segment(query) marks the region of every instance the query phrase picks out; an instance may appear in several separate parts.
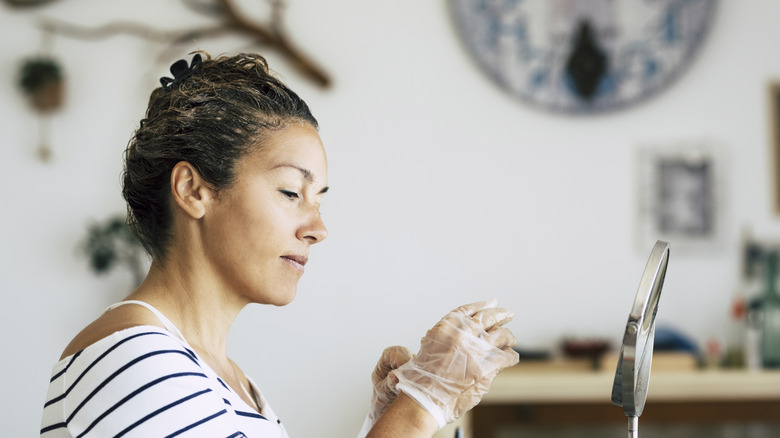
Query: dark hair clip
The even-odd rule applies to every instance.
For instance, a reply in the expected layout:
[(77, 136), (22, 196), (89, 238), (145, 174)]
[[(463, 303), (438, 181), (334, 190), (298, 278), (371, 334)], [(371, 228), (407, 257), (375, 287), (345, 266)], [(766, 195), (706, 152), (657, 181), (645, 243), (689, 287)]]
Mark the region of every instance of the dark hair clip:
[(189, 66), (187, 65), (187, 61), (183, 59), (177, 61), (171, 65), (170, 70), (174, 77), (175, 78), (161, 77), (160, 80), (163, 89), (167, 91), (176, 87), (189, 77), (199, 72), (202, 64), (201, 54), (195, 54)]

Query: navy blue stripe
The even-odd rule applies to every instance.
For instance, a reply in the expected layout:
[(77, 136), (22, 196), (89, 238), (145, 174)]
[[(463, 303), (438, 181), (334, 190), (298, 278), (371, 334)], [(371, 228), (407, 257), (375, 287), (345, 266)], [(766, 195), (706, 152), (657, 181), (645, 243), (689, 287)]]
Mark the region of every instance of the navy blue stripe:
[(235, 413), (240, 416), (255, 418), (256, 418), (268, 421), (268, 419), (263, 416), (262, 415), (255, 412), (251, 412), (241, 411), (236, 410)]
[(195, 352), (190, 349), (186, 347), (183, 347), (189, 354), (191, 356), (192, 360), (198, 363), (198, 357)]
[(101, 355), (87, 367), (63, 394), (45, 403), (44, 408), (66, 397), (69, 393), (90, 370), (93, 367), (115, 349), (124, 343), (137, 337), (154, 334), (168, 336), (167, 334), (160, 332), (144, 332), (124, 339), (114, 345)]
[(71, 414), (66, 420), (66, 422), (70, 422), (74, 416), (78, 413), (80, 409), (84, 407), (89, 400), (93, 397), (104, 387), (120, 374), (139, 362), (148, 358), (159, 355), (173, 353), (182, 355), (188, 357), (186, 353), (181, 350), (158, 350), (139, 356), (120, 368), (98, 385), (95, 388), (88, 396), (84, 398), (80, 404), (73, 410)]
[(135, 396), (149, 388), (157, 384), (172, 378), (191, 376), (197, 376), (206, 378), (208, 377), (202, 373), (186, 372), (177, 373), (161, 377), (146, 384), (131, 393), (111, 407), (93, 421), (77, 438), (86, 434), (104, 418), (112, 412), (119, 408), (123, 404)]
[(217, 377), (218, 382), (227, 390), (232, 392), (232, 391), (224, 382), (221, 378)]
[(239, 431), (232, 434), (225, 438), (246, 438), (246, 435), (242, 432)]
[(73, 355), (71, 359), (65, 367), (60, 372), (56, 374), (50, 379), (50, 383), (52, 382), (65, 373), (78, 356), (84, 351), (82, 350)]
[(200, 425), (209, 421), (226, 413), (228, 411), (223, 409), (223, 410), (192, 424), (169, 435), (165, 438), (171, 438), (181, 434)]
[(232, 405), (229, 400), (228, 400), (224, 398), (222, 398), (224, 403), (228, 405), (228, 406), (232, 406)]
[(171, 403), (149, 414), (132, 424), (122, 431), (113, 438), (118, 438), (124, 435), (139, 425), (159, 414), (165, 411), (189, 400), (211, 391), (208, 387), (207, 389), (194, 393), (181, 399)]
[(66, 423), (62, 422), (60, 423), (56, 423), (52, 425), (45, 427), (41, 429), (40, 434), (42, 434), (46, 432), (60, 428), (66, 427)]

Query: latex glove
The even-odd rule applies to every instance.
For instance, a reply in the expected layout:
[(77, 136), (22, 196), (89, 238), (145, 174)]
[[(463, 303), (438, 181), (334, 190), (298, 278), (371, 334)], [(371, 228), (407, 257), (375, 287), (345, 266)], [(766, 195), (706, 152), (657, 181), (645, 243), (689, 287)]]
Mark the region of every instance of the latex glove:
[(372, 407), (368, 417), (373, 424), (396, 398), (398, 394), (396, 387), (398, 379), (392, 371), (412, 359), (412, 354), (407, 348), (400, 346), (393, 346), (385, 349), (382, 354), (372, 374), (373, 392)]
[(357, 438), (364, 438), (382, 414), (392, 403), (396, 398), (398, 394), (396, 387), (398, 380), (392, 371), (412, 359), (412, 353), (406, 348), (401, 346), (393, 346), (385, 349), (376, 365), (372, 375), (373, 392), (370, 411)]
[(511, 348), (516, 344), (515, 336), (504, 326), (514, 315), (506, 309), (498, 308), (495, 300), (462, 306), (450, 312), (422, 338), (420, 350), (415, 357), (392, 373), (398, 378), (397, 389), (407, 394), (431, 414), (439, 423), (440, 428), (455, 420), (478, 403), (487, 391), (498, 372), (518, 363), (519, 355)]

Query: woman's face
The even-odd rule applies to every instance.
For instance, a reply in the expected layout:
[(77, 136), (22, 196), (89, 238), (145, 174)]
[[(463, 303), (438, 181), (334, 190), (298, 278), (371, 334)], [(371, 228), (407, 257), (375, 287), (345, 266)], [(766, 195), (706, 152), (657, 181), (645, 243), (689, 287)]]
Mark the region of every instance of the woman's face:
[(255, 150), (240, 160), (237, 165), (237, 179), (234, 186), (221, 192), (203, 218), (205, 253), (223, 284), (246, 300), (265, 304), (286, 305), (295, 298), (299, 278), (303, 275), (311, 246), (327, 238), (327, 231), (319, 212), (320, 203), (327, 188), (327, 164), (324, 149), (317, 131), (307, 123), (294, 123), (280, 131), (274, 132)]

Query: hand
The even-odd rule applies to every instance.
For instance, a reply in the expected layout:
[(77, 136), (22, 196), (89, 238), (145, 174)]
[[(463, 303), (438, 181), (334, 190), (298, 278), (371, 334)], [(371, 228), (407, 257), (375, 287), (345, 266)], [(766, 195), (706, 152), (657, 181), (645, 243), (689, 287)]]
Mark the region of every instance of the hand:
[(512, 348), (516, 344), (515, 336), (504, 326), (514, 315), (506, 309), (496, 307), (495, 300), (462, 306), (449, 313), (422, 338), (420, 351), (413, 359), (392, 372), (398, 379), (397, 388), (415, 400), (437, 420), (440, 426), (453, 421), (477, 404), (488, 390), (495, 376), (503, 369), (517, 364), (519, 356)]
[(392, 371), (412, 359), (412, 354), (407, 348), (399, 346), (393, 346), (385, 349), (382, 354), (372, 374), (373, 391), (372, 402), (372, 406), (368, 417), (369, 421), (373, 424), (396, 398), (398, 394), (396, 387), (398, 379)]

